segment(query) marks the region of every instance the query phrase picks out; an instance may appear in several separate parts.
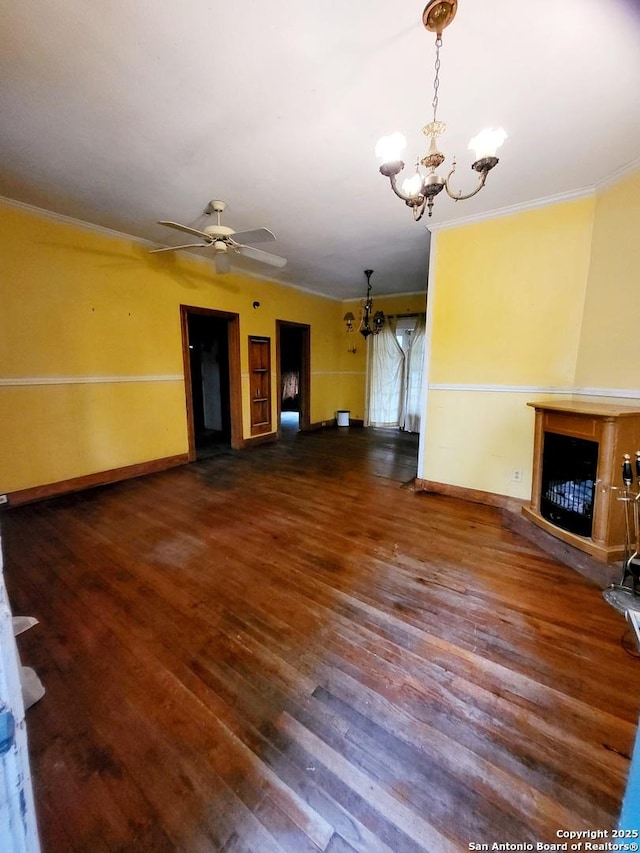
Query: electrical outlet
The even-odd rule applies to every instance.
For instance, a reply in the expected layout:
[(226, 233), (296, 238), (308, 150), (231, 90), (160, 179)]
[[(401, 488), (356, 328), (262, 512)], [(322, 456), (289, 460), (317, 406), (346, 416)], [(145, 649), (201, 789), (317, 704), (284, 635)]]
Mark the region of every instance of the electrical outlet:
[(512, 476), (511, 478), (512, 482), (517, 483), (522, 482), (522, 471), (519, 469), (514, 469), (512, 472)]
[(8, 503), (8, 498), (6, 494), (1, 494), (0, 497), (0, 505), (4, 505)]

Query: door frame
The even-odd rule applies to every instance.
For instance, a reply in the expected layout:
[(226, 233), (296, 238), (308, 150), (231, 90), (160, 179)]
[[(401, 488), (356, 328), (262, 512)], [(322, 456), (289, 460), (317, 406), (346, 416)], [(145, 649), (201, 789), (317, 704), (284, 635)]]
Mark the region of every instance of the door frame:
[(282, 385), (281, 366), (281, 332), (283, 328), (295, 328), (302, 332), (300, 360), (299, 395), (299, 427), (301, 431), (309, 431), (311, 426), (310, 413), (310, 362), (311, 358), (310, 341), (311, 326), (308, 324), (276, 319), (276, 382), (278, 391), (277, 396), (277, 435), (281, 437), (281, 413), (282, 409), (281, 390)]
[(202, 315), (227, 321), (229, 373), (229, 394), (231, 445), (232, 449), (240, 449), (243, 445), (240, 345), (239, 315), (236, 313), (185, 305), (180, 305), (180, 320), (181, 328), (188, 440), (188, 462), (197, 461), (193, 407), (192, 378), (190, 359), (188, 319), (190, 315)]

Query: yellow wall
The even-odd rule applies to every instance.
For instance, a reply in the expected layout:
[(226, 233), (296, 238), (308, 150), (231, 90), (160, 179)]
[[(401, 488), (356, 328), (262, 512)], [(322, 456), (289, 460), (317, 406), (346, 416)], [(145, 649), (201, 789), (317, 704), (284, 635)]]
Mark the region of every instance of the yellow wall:
[(437, 235), (436, 266), (436, 298), (432, 336), (432, 363), (431, 382), (515, 385), (565, 385), (573, 382), (576, 363), (587, 278), (594, 203), (593, 197), (545, 207), (445, 231)]
[[(545, 397), (536, 390), (549, 387), (570, 387), (574, 381), (587, 283), (595, 199), (586, 198), (441, 231), (431, 243), (435, 249), (434, 280), (430, 287), (431, 341), (428, 394), (422, 466), (418, 473), (423, 479), (524, 498), (530, 494), (534, 414), (525, 402)], [(513, 480), (515, 471), (520, 472), (520, 482)]]
[(640, 170), (598, 194), (591, 252), (591, 261), (576, 374), (576, 385), (580, 388), (634, 390), (640, 388), (637, 319), (640, 295)]
[[(270, 336), (275, 371), (275, 319), (311, 324), (311, 422), (331, 420), (338, 408), (350, 409), (352, 418), (363, 418), (366, 342), (354, 331), (357, 352), (351, 355), (342, 317), (350, 309), (357, 317), (360, 300), (334, 301), (245, 275), (216, 276), (207, 261), (172, 253), (150, 256), (144, 246), (10, 205), (0, 207), (0, 405), (4, 435), (0, 447), (0, 494), (187, 452), (187, 436), (179, 316), (180, 303), (240, 314), (243, 394), (243, 435), (249, 437), (247, 335)], [(429, 388), (419, 477), (527, 499), (530, 491), (533, 414), (525, 402), (550, 396), (543, 389), (634, 390), (640, 386), (635, 369), (635, 341), (632, 324), (640, 262), (639, 211), (640, 176), (640, 171), (595, 196), (438, 232), (431, 243), (435, 256), (429, 306), (432, 324), (429, 359)], [(374, 296), (374, 304), (389, 314), (424, 310), (424, 294), (390, 297)], [(513, 471), (522, 473), (521, 482), (513, 482)]]
[[(272, 364), (275, 372), (275, 319), (311, 324), (311, 422), (333, 418), (341, 403), (336, 397), (340, 371), (341, 303), (238, 273), (216, 277), (209, 262), (179, 254), (150, 255), (144, 246), (123, 238), (103, 234), (10, 205), (0, 206), (0, 404), (3, 438), (0, 444), (0, 494), (184, 453), (188, 450), (179, 304), (229, 311), (240, 314), (243, 397), (243, 435), (249, 437), (247, 337), (253, 334), (272, 338)], [(273, 424), (275, 429), (277, 400), (274, 394)]]

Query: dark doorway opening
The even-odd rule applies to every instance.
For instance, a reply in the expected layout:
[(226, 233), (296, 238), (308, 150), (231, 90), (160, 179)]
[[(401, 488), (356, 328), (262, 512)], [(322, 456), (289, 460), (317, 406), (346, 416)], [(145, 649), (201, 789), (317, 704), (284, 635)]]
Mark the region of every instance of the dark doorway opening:
[(310, 326), (304, 324), (290, 323), (285, 321), (277, 321), (278, 396), (279, 435), (293, 435), (300, 430), (310, 429), (309, 395)]
[(189, 455), (191, 460), (208, 458), (239, 445), (238, 432), (241, 428), (241, 417), (238, 413), (239, 401), (239, 364), (238, 321), (237, 315), (182, 306), (183, 339), (189, 434)]
[(193, 409), (194, 438), (197, 458), (200, 459), (231, 447), (231, 422), (230, 415), (228, 337), (227, 322), (223, 319), (201, 315), (189, 315), (188, 320), (189, 348)]

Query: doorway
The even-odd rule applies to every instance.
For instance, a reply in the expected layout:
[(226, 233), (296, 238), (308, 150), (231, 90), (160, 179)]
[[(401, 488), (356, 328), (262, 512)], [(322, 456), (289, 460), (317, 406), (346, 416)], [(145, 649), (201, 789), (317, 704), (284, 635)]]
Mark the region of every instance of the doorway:
[(425, 314), (390, 316), (378, 335), (373, 335), (368, 339), (366, 413), (365, 426), (397, 428), (410, 432), (420, 433), (425, 335)]
[(231, 448), (239, 447), (242, 443), (240, 388), (240, 368), (238, 314), (181, 306), (181, 315), (188, 431), (189, 437), (189, 460), (194, 461), (212, 457)]
[(310, 325), (276, 320), (276, 347), (278, 390), (278, 436), (295, 435), (298, 431), (310, 429)]

